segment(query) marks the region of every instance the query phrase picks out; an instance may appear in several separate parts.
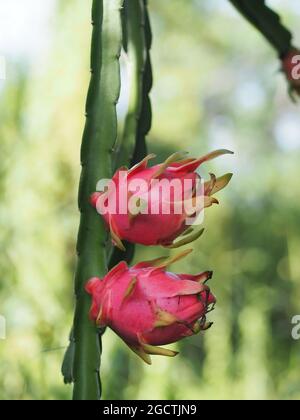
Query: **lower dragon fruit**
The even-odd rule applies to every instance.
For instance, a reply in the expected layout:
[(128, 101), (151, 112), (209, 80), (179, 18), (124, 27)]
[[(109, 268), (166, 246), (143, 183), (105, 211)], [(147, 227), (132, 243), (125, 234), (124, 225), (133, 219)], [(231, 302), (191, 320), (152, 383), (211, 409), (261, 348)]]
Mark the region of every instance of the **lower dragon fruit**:
[(178, 352), (157, 346), (170, 344), (209, 328), (213, 324), (206, 321), (206, 314), (212, 309), (216, 301), (206, 283), (212, 276), (212, 272), (208, 271), (196, 275), (180, 274), (175, 274), (166, 271), (167, 266), (189, 254), (193, 250), (188, 250), (172, 258), (160, 258), (153, 261), (140, 263), (130, 268), (123, 261), (115, 267), (102, 279), (93, 277), (87, 284), (86, 288), (87, 292), (92, 295), (92, 306), (89, 314), (99, 327), (109, 327), (122, 338), (127, 345), (147, 363), (151, 364), (151, 355), (162, 355), (172, 357)]

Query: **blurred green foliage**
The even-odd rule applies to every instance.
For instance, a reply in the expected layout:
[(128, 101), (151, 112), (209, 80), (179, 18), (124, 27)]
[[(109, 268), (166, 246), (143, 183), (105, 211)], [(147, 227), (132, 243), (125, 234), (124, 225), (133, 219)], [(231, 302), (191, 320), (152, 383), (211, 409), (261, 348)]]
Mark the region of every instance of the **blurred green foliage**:
[[(186, 150), (197, 156), (215, 148), (226, 147), (235, 151), (235, 158), (225, 157), (203, 167), (202, 174), (234, 172), (232, 184), (219, 195), (221, 206), (208, 210), (205, 219), (206, 234), (194, 245), (195, 251), (188, 259), (174, 265), (174, 271), (193, 273), (208, 269), (215, 270), (211, 286), (218, 298), (217, 308), (209, 317), (216, 325), (203, 336), (197, 336), (174, 345), (181, 351), (175, 360), (156, 357), (152, 367), (145, 366), (112, 332), (107, 331), (103, 340), (102, 374), (104, 398), (115, 399), (217, 399), (300, 399), (300, 343), (291, 339), (291, 317), (300, 313), (300, 203), (297, 188), (300, 172), (300, 129), (299, 108), (290, 103), (275, 54), (258, 34), (224, 0), (176, 0), (168, 1), (150, 0), (150, 10), (154, 36), (152, 54), (155, 83), (152, 93), (154, 119), (148, 147), (162, 158), (178, 149)], [(0, 342), (0, 399), (69, 399), (72, 390), (61, 381), (60, 367), (72, 319), (73, 305), (73, 275), (75, 264), (75, 242), (79, 219), (76, 202), (80, 167), (79, 152), (84, 120), (84, 102), (89, 78), (90, 2), (59, 0), (52, 20), (48, 46), (29, 67), (23, 60), (8, 61), (7, 78), (0, 91), (0, 221), (0, 313), (7, 318), (7, 339)], [(292, 1), (273, 2), (300, 41), (299, 21), (300, 13)], [(165, 250), (139, 248), (135, 260), (147, 259), (164, 254)]]

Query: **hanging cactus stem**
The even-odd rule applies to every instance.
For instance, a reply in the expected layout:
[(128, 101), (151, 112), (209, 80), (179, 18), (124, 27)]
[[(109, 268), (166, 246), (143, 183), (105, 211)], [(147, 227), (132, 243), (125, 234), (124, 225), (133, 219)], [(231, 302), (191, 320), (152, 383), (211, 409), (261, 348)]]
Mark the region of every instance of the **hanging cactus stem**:
[(129, 76), (129, 103), (128, 112), (125, 121), (123, 137), (117, 140), (115, 147), (116, 151), (115, 170), (123, 163), (131, 164), (133, 160), (137, 141), (138, 130), (138, 126), (141, 115), (143, 104), (143, 79), (145, 68), (147, 53), (146, 48), (145, 29), (145, 3), (141, 0), (124, 0), (124, 11), (123, 22), (126, 21), (126, 51), (129, 64), (128, 68)]
[(120, 77), (119, 62), (122, 40), (121, 19), (120, 10), (123, 4), (123, 0), (93, 0), (92, 7), (92, 18), (93, 26), (91, 56), (91, 77), (86, 106), (86, 123), (83, 136), (81, 152), (82, 171), (79, 192), (79, 207), (81, 215), (77, 246), (78, 260), (75, 279), (75, 286), (76, 304), (72, 339), (63, 364), (63, 372), (68, 383), (71, 379), (74, 383), (73, 399), (78, 400), (96, 400), (101, 398), (101, 384), (99, 375), (101, 352), (101, 337), (97, 328), (88, 320), (88, 312), (91, 300), (85, 291), (86, 280), (94, 276), (103, 277), (107, 271), (107, 254), (105, 245), (107, 234), (104, 224), (98, 218), (89, 202), (90, 196), (99, 180), (110, 178), (112, 174), (111, 159), (110, 152), (116, 140), (117, 132), (116, 104), (118, 100), (120, 89)]
[[(153, 154), (147, 155), (146, 137), (151, 127), (152, 115), (151, 104), (149, 96), (152, 85), (152, 72), (150, 55), (150, 51), (152, 39), (150, 23), (147, 6), (147, 0), (126, 0), (122, 12), (123, 47), (128, 56), (132, 60), (130, 77), (131, 81), (130, 86), (130, 107), (125, 122), (124, 134), (117, 141), (114, 146), (114, 152), (113, 161), (115, 170), (123, 161), (129, 166), (133, 166), (147, 163), (151, 159), (157, 157)], [(133, 259), (135, 245), (125, 241), (126, 252), (120, 250), (115, 247), (112, 251), (109, 260), (109, 266), (110, 268), (122, 260), (129, 262)], [(134, 18), (138, 18), (139, 28)], [(130, 7), (131, 12), (129, 13), (128, 7)], [(135, 115), (135, 119), (130, 114)]]
[(293, 46), (293, 38), (292, 34), (283, 24), (279, 15), (266, 5), (266, 0), (229, 0), (242, 15), (262, 34), (273, 47), (276, 50), (281, 61), (281, 68), (287, 79), (289, 96), (294, 103), (300, 94), (300, 88), (299, 81), (292, 78), (291, 72), (293, 65), (290, 61), (294, 54), (299, 54), (299, 50)]
[(132, 163), (134, 164), (140, 161), (143, 157), (147, 155), (146, 137), (150, 130), (152, 121), (152, 111), (150, 97), (150, 93), (152, 86), (153, 81), (151, 61), (150, 55), (150, 51), (152, 42), (152, 37), (151, 28), (148, 10), (148, 4), (147, 0), (143, 0), (144, 10), (144, 35), (145, 61), (143, 77), (142, 94), (142, 105), (137, 127), (137, 137), (133, 159)]
[(275, 49), (280, 57), (288, 52), (291, 46), (292, 40), (292, 34), (285, 28), (280, 19), (279, 15), (275, 13), (272, 9), (268, 7), (265, 0), (229, 0), (235, 7), (250, 23), (256, 27)]

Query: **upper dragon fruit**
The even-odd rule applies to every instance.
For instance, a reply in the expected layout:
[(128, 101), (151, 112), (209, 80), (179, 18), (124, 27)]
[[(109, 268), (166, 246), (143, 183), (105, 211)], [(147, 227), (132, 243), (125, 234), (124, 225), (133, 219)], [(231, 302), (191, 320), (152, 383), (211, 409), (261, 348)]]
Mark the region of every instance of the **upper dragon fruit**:
[[(227, 150), (218, 150), (198, 159), (182, 159), (182, 153), (176, 153), (168, 158), (165, 162), (148, 168), (148, 161), (155, 156), (150, 155), (129, 170), (125, 167), (118, 170), (112, 179), (111, 184), (105, 192), (96, 192), (91, 197), (91, 203), (104, 218), (110, 230), (114, 244), (124, 251), (122, 240), (145, 245), (161, 245), (169, 247), (178, 247), (197, 239), (202, 233), (204, 229), (194, 232), (189, 237), (187, 231), (192, 223), (187, 223), (204, 209), (218, 202), (212, 195), (219, 191), (227, 185), (231, 178), (232, 174), (227, 174), (217, 179), (213, 173), (209, 182), (202, 183), (199, 175), (195, 172), (202, 163), (224, 154), (233, 153)], [(174, 243), (175, 239), (184, 233), (184, 238)], [(176, 186), (170, 189), (169, 185)], [(161, 187), (167, 184), (167, 188)]]
[(207, 329), (213, 324), (206, 322), (206, 315), (216, 301), (205, 282), (212, 277), (212, 272), (206, 272), (195, 275), (182, 274), (178, 275), (166, 271), (166, 267), (171, 263), (187, 255), (192, 250), (188, 250), (172, 258), (161, 258), (153, 261), (140, 263), (130, 268), (123, 261), (110, 271), (103, 279), (93, 278), (87, 283), (86, 289), (92, 296), (92, 306), (89, 314), (99, 327), (109, 326), (113, 330), (123, 339), (125, 343), (147, 363), (151, 364), (151, 355), (175, 356), (177, 352), (156, 346), (169, 344)]

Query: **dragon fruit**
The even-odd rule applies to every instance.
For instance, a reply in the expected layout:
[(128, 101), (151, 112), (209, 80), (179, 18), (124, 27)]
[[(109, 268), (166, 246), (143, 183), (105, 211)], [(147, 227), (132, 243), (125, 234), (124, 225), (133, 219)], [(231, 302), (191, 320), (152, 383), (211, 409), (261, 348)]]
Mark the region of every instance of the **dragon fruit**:
[[(227, 174), (219, 178), (212, 174), (210, 180), (204, 183), (196, 172), (197, 168), (203, 163), (224, 154), (233, 153), (227, 150), (218, 150), (198, 159), (183, 159), (182, 153), (176, 153), (168, 158), (165, 162), (148, 168), (148, 163), (155, 155), (149, 155), (139, 163), (129, 170), (125, 167), (118, 170), (109, 184), (115, 188), (108, 187), (106, 191), (94, 193), (91, 197), (90, 202), (103, 217), (110, 230), (114, 245), (124, 250), (123, 241), (145, 245), (160, 245), (171, 248), (177, 248), (195, 240), (203, 234), (203, 229), (193, 230), (191, 226), (195, 219), (206, 208), (219, 203), (213, 195), (225, 187), (230, 181), (232, 174)], [(176, 242), (175, 241), (180, 235), (184, 236)], [(167, 184), (167, 188), (160, 187)]]
[(212, 277), (212, 272), (208, 271), (196, 275), (180, 274), (174, 274), (165, 270), (167, 266), (188, 254), (193, 250), (188, 250), (172, 258), (160, 258), (156, 260), (141, 263), (129, 268), (125, 262), (121, 262), (108, 273), (103, 279), (93, 278), (86, 284), (86, 291), (92, 295), (92, 304), (90, 312), (91, 319), (96, 322), (98, 327), (109, 327), (138, 355), (147, 363), (151, 364), (151, 355), (162, 355), (172, 357), (179, 353), (159, 346), (170, 344), (209, 328), (213, 324), (206, 321), (206, 314), (213, 309), (216, 300), (205, 283)]

